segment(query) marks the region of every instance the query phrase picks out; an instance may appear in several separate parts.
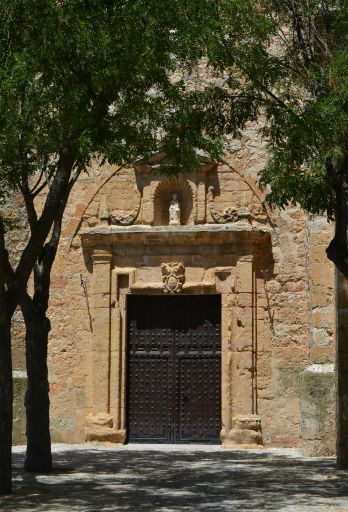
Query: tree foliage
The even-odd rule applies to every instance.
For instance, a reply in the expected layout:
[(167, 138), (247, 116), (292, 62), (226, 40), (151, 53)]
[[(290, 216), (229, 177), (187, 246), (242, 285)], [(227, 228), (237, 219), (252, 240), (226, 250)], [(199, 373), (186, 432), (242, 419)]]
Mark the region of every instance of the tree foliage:
[[(15, 308), (20, 304), (26, 324), (26, 349), (28, 380), (26, 399), (28, 441), (26, 467), (30, 471), (48, 471), (51, 467), (48, 407), (49, 407), (46, 355), (50, 325), (47, 316), (51, 271), (60, 238), (62, 219), (70, 192), (80, 174), (87, 169), (92, 159), (122, 164), (155, 151), (165, 151), (169, 158), (169, 170), (188, 169), (197, 164), (195, 148), (200, 147), (215, 155), (221, 148), (218, 138), (219, 130), (207, 122), (211, 102), (206, 105), (200, 92), (189, 86), (186, 77), (204, 54), (205, 44), (201, 29), (213, 22), (216, 10), (211, 3), (198, 1), (120, 0), (3, 0), (0, 4), (0, 187), (3, 197), (12, 191), (22, 194), (26, 210), (30, 236), (16, 266), (11, 265), (2, 235), (0, 247), (1, 298), (0, 333), (0, 358), (3, 363), (10, 361), (10, 342), (8, 326)], [(9, 455), (11, 400), (10, 364), (6, 364), (7, 371), (0, 374), (0, 406), (1, 412), (0, 445), (2, 449), (0, 464), (0, 493), (10, 492)], [(33, 272), (33, 293), (27, 291), (28, 279)], [(42, 205), (38, 205), (37, 196), (45, 197)]]
[[(81, 166), (86, 166), (97, 153), (112, 162), (123, 163), (136, 156), (176, 145), (176, 154), (181, 151), (184, 160), (189, 147), (205, 147), (214, 152), (214, 148), (202, 134), (198, 119), (192, 124), (192, 102), (182, 75), (177, 79), (172, 79), (181, 66), (190, 66), (203, 55), (203, 45), (198, 41), (199, 13), (204, 14), (200, 2), (171, 2), (165, 9), (161, 1), (137, 2), (121, 1), (117, 2), (76, 0), (57, 2), (53, 0), (5, 1), (0, 5), (1, 39), (0, 96), (0, 155), (1, 171), (10, 183), (17, 187), (19, 178), (44, 171), (49, 178), (54, 172), (59, 151), (67, 146)], [(12, 171), (17, 163), (17, 173)]]
[[(226, 118), (221, 119), (227, 131), (235, 132), (243, 129), (246, 120), (258, 122), (261, 132), (269, 150), (269, 164), (260, 174), (260, 182), (269, 189), (268, 200), (282, 209), (290, 204), (298, 204), (310, 213), (326, 215), (328, 219), (335, 220), (335, 234), (327, 249), (327, 255), (348, 279), (348, 252), (347, 241), (348, 217), (348, 5), (346, 0), (227, 0), (219, 2), (219, 18), (215, 29), (218, 36), (208, 51), (210, 64), (222, 82), (220, 86), (226, 97)], [(348, 469), (348, 424), (346, 412), (348, 387), (347, 376), (347, 346), (344, 326), (339, 326), (337, 337), (337, 461), (340, 468)]]
[[(297, 203), (312, 213), (325, 213), (336, 220), (336, 233), (327, 253), (348, 277), (347, 227), (348, 223), (348, 138), (347, 86), (348, 80), (348, 6), (341, 0), (155, 0), (1, 0), (0, 8), (0, 195), (15, 190), (23, 195), (31, 235), (16, 267), (11, 267), (3, 241), (0, 245), (1, 296), (10, 317), (16, 305), (21, 305), (27, 325), (27, 354), (36, 355), (28, 359), (30, 404), (36, 403), (33, 390), (40, 388), (47, 394), (47, 368), (42, 364), (39, 382), (35, 382), (35, 363), (40, 353), (45, 356), (49, 324), (46, 314), (49, 296), (50, 273), (59, 242), (62, 218), (72, 186), (94, 158), (120, 164), (155, 151), (165, 151), (169, 158), (169, 171), (185, 170), (197, 165), (195, 149), (199, 147), (217, 158), (222, 148), (221, 139), (225, 132), (237, 137), (248, 121), (259, 122), (270, 151), (270, 163), (261, 176), (262, 184), (271, 186), (270, 200), (279, 206)], [(1, 339), (1, 332), (7, 332), (8, 316), (0, 327), (0, 355), (9, 353), (8, 335)], [(34, 293), (28, 295), (26, 282), (34, 272)], [(8, 403), (9, 391), (0, 383), (0, 399)], [(39, 193), (46, 193), (43, 208), (38, 209), (36, 199)], [(204, 69), (205, 79), (198, 75)]]
[[(241, 129), (246, 119), (261, 121), (261, 130), (270, 151), (270, 163), (261, 176), (261, 184), (272, 186), (269, 200), (282, 208), (290, 203), (298, 203), (309, 212), (326, 214), (330, 220), (338, 216), (337, 188), (344, 190), (347, 173), (348, 107), (348, 35), (348, 7), (346, 1), (334, 0), (288, 0), (234, 1), (220, 2), (220, 16), (218, 30), (221, 35), (217, 49), (215, 44), (210, 54), (210, 63), (217, 70), (223, 72), (230, 109), (228, 114)], [(226, 119), (225, 127), (228, 131), (230, 120)]]

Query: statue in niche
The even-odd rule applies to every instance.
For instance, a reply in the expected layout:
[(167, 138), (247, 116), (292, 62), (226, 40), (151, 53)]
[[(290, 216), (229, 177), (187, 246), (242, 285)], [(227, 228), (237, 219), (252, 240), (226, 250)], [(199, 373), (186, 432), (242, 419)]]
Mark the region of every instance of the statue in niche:
[(181, 210), (179, 201), (177, 193), (173, 193), (169, 208), (169, 225), (172, 226), (176, 226), (181, 225), (180, 218), (181, 214)]

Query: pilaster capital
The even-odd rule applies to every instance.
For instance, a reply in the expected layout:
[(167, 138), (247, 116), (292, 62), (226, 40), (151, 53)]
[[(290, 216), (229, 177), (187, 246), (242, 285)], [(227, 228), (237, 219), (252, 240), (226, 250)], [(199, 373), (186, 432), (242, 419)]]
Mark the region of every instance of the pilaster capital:
[(252, 263), (254, 260), (254, 256), (253, 254), (249, 254), (247, 255), (243, 255), (239, 257), (238, 262), (239, 263), (248, 263), (246, 262)]
[(92, 255), (92, 259), (93, 265), (98, 264), (110, 264), (112, 259), (112, 253), (110, 249), (108, 248), (100, 248), (98, 249), (94, 249)]

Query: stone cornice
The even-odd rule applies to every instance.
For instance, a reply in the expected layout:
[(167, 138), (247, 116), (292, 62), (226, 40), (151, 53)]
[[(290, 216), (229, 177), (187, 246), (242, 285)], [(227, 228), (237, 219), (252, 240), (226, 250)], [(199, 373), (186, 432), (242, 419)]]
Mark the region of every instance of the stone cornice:
[[(134, 167), (136, 171), (140, 170), (143, 172), (145, 171), (152, 172), (154, 168), (156, 168), (165, 163), (169, 163), (168, 159), (163, 152), (154, 153), (154, 154), (147, 158), (140, 158), (134, 162)], [(218, 162), (212, 160), (208, 155), (201, 151), (197, 151), (197, 156), (200, 163), (200, 167), (195, 172), (207, 172), (211, 170), (217, 166)]]
[(125, 227), (117, 226), (97, 226), (80, 233), (84, 246), (92, 248), (98, 246), (111, 246), (115, 244), (130, 245), (148, 244), (155, 245), (219, 245), (229, 243), (245, 243), (260, 244), (265, 243), (270, 240), (270, 229), (266, 227), (260, 228), (253, 227), (243, 222), (237, 222), (232, 225), (227, 224), (221, 225), (210, 224), (191, 226), (161, 226), (157, 227), (142, 225), (129, 226)]

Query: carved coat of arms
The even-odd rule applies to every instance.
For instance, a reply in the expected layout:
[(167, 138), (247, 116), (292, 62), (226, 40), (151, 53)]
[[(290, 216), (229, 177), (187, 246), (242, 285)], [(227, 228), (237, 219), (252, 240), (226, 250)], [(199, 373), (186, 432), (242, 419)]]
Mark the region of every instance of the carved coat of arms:
[(185, 266), (183, 262), (172, 262), (168, 263), (163, 263), (161, 266), (162, 275), (163, 289), (164, 293), (174, 294), (182, 292), (182, 288), (185, 281)]

